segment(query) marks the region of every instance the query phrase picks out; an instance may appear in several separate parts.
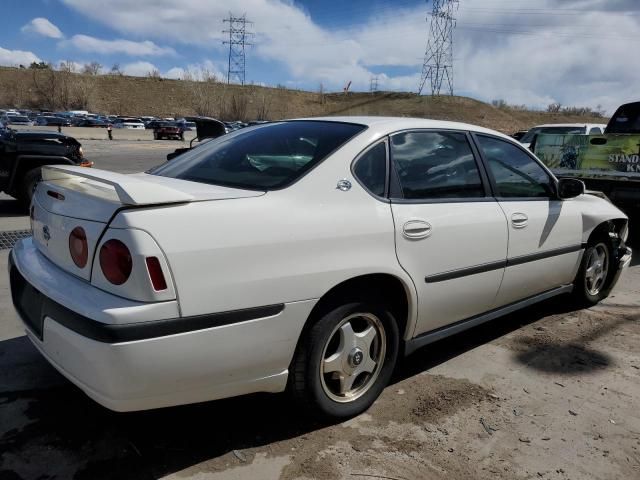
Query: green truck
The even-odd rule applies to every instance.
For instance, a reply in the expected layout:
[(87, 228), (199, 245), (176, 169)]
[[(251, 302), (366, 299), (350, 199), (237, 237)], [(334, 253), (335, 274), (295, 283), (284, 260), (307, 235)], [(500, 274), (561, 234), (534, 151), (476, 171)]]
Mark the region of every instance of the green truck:
[(578, 178), (584, 181), (588, 189), (600, 191), (609, 197), (612, 202), (625, 209), (640, 210), (640, 101), (620, 106), (610, 120), (603, 134), (589, 135), (567, 134), (541, 134), (537, 136), (531, 146), (532, 151), (559, 177), (569, 177)]

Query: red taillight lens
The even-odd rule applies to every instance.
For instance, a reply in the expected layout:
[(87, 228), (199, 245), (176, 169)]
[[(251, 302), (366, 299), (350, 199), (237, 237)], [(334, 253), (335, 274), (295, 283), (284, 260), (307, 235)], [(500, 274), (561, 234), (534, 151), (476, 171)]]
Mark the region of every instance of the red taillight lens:
[(88, 259), (88, 245), (85, 230), (81, 227), (75, 227), (69, 235), (69, 248), (70, 254), (75, 265), (80, 268), (84, 268), (86, 266)]
[(132, 260), (130, 252), (126, 245), (118, 239), (111, 239), (104, 243), (100, 249), (99, 260), (102, 271), (106, 279), (113, 284), (120, 285), (126, 282), (130, 275), (132, 270)]
[(167, 287), (166, 281), (159, 261), (157, 257), (146, 257), (146, 263), (150, 278), (154, 289), (157, 291), (165, 290)]

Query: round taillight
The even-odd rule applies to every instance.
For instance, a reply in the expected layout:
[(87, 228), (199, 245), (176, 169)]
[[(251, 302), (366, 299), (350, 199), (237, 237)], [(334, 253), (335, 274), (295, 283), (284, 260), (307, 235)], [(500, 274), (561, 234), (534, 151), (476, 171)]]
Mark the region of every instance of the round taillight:
[(85, 230), (81, 227), (75, 227), (69, 235), (69, 249), (71, 257), (75, 265), (80, 268), (84, 268), (86, 266), (88, 259), (88, 245)]
[(132, 260), (130, 252), (126, 245), (118, 239), (111, 239), (104, 243), (100, 249), (99, 260), (102, 271), (106, 279), (113, 284), (120, 285), (126, 282), (130, 275), (132, 270)]

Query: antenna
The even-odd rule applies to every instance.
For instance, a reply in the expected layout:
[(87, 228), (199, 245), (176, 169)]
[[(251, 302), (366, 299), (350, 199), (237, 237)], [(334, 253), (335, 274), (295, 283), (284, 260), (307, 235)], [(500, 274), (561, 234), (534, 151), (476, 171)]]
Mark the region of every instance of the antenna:
[(429, 82), (431, 90), (431, 95), (435, 96), (439, 95), (444, 82), (446, 79), (446, 87), (448, 95), (453, 95), (453, 30), (455, 26), (454, 13), (458, 10), (459, 0), (432, 0), (432, 9), (430, 21), (429, 35), (422, 70), (421, 80), (418, 89), (418, 94), (422, 93), (425, 83)]

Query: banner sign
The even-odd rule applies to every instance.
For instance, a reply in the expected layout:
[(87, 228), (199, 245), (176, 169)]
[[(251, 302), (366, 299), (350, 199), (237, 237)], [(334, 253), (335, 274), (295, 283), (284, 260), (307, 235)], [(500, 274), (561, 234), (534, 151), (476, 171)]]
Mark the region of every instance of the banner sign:
[(615, 135), (541, 134), (537, 137), (534, 154), (555, 173), (587, 177), (627, 177), (640, 181), (640, 135), (625, 134)]

